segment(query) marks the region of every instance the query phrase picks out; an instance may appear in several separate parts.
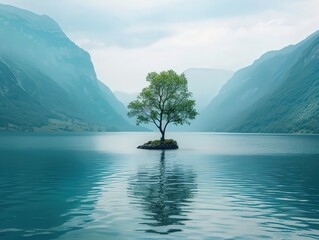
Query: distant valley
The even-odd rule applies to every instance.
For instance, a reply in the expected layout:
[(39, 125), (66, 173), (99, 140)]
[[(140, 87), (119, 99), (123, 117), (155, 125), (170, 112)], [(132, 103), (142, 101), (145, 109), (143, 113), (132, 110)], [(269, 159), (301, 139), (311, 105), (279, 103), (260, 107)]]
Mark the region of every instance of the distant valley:
[[(89, 54), (74, 43), (67, 37), (56, 22), (48, 16), (42, 16), (17, 8), (0, 4), (0, 33), (1, 37), (0, 54), (0, 131), (142, 131), (146, 129), (135, 126), (134, 120), (127, 117), (127, 104), (135, 99), (138, 93), (113, 92), (103, 83), (97, 77)], [(191, 91), (196, 102), (196, 108), (200, 115), (192, 125), (169, 129), (175, 131), (243, 132), (248, 133), (319, 133), (319, 32), (316, 32), (300, 43), (288, 46), (280, 50), (267, 52), (252, 64), (234, 73), (230, 71), (205, 68), (190, 68), (184, 71)]]
[[(186, 70), (185, 69), (184, 73), (188, 81), (189, 90), (193, 93), (193, 97), (196, 101), (196, 108), (198, 112), (202, 111), (218, 93), (224, 84), (230, 79), (233, 74), (233, 72), (227, 70), (223, 70), (207, 68), (190, 68)], [(132, 101), (136, 99), (138, 93), (127, 93), (119, 91), (114, 91), (115, 96), (126, 106)]]

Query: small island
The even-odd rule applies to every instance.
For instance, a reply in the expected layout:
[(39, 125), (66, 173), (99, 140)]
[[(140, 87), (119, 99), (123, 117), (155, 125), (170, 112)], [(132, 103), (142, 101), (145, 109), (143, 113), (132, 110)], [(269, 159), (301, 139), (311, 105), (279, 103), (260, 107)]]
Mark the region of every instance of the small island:
[(137, 147), (137, 148), (141, 149), (154, 150), (174, 150), (179, 148), (177, 143), (178, 142), (172, 139), (167, 139), (163, 141), (159, 140), (150, 141), (144, 144)]
[(159, 140), (150, 141), (138, 147), (139, 149), (160, 150), (178, 149), (178, 145), (176, 141), (172, 139), (165, 140), (165, 134), (167, 127), (170, 123), (177, 125), (190, 124), (190, 120), (193, 120), (198, 114), (195, 108), (195, 100), (191, 99), (192, 94), (188, 89), (188, 81), (184, 74), (177, 74), (174, 70), (169, 70), (158, 73), (152, 72), (147, 75), (146, 81), (149, 82), (149, 86), (145, 87), (138, 96), (136, 100), (129, 103), (128, 108), (129, 109), (128, 116), (131, 117), (135, 117), (137, 125), (142, 123), (147, 124), (152, 123), (158, 128), (161, 134), (161, 139)]

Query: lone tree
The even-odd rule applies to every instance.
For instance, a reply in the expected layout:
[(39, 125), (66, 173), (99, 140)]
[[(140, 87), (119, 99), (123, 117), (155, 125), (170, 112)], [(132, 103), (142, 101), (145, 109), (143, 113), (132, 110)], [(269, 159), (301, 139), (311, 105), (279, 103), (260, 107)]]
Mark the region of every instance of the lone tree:
[(198, 114), (195, 109), (195, 100), (191, 99), (192, 93), (188, 91), (187, 80), (184, 74), (178, 75), (173, 69), (168, 71), (164, 71), (160, 73), (152, 72), (148, 74), (146, 79), (149, 83), (149, 86), (143, 89), (141, 93), (138, 95), (137, 100), (131, 102), (128, 106), (129, 111), (128, 114), (129, 117), (136, 117), (138, 125), (142, 123), (153, 123), (159, 130), (161, 134), (161, 141), (165, 141), (165, 133), (167, 126), (171, 123), (177, 125), (190, 124), (190, 120), (194, 120), (197, 114)]

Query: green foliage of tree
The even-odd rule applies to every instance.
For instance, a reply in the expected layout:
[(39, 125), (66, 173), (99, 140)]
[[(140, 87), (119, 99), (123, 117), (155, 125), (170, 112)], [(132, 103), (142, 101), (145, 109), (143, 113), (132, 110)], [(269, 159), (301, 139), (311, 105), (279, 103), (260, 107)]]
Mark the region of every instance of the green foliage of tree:
[(195, 100), (191, 99), (192, 93), (188, 91), (187, 80), (184, 74), (179, 75), (173, 70), (168, 71), (164, 71), (160, 73), (152, 72), (148, 74), (146, 81), (149, 82), (149, 86), (143, 89), (141, 93), (138, 95), (137, 100), (131, 102), (128, 106), (129, 111), (128, 114), (129, 117), (136, 117), (137, 125), (142, 124), (153, 123), (159, 130), (162, 136), (160, 140), (165, 141), (165, 133), (167, 126), (171, 123), (177, 125), (190, 124), (190, 120), (193, 120), (198, 114), (195, 109)]

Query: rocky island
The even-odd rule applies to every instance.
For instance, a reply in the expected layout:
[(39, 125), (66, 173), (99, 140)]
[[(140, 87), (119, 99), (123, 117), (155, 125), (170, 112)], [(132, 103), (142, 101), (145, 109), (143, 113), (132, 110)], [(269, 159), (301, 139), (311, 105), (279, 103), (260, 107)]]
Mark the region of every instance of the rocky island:
[(164, 140), (158, 140), (150, 141), (144, 144), (137, 147), (137, 148), (141, 149), (154, 150), (172, 150), (177, 149), (179, 148), (177, 143), (175, 140), (171, 139), (168, 139)]

